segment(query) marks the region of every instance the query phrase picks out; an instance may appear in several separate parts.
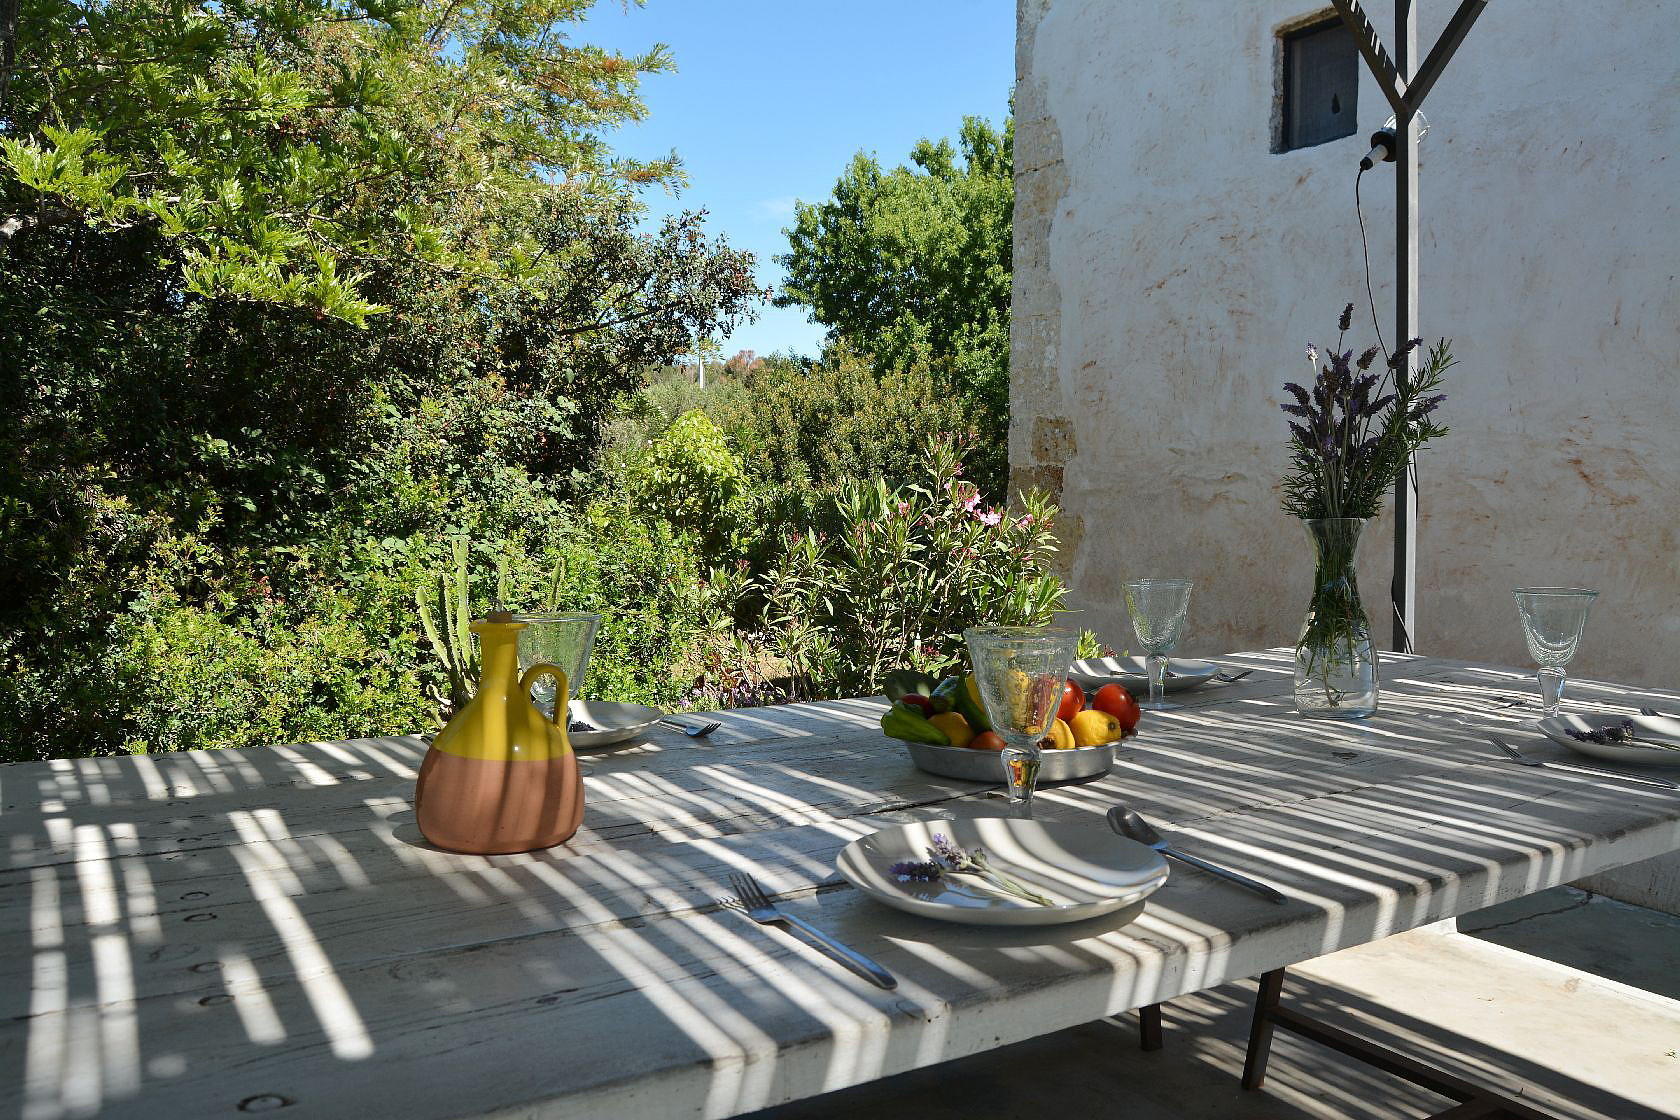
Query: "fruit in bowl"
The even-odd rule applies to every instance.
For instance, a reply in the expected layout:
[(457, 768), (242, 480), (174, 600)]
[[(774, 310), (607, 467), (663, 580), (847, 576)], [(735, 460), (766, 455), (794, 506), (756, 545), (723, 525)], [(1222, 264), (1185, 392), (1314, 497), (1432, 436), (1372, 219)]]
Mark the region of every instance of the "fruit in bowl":
[(1125, 733), (1124, 727), (1116, 717), (1104, 711), (1092, 709), (1077, 712), (1070, 722), (1070, 730), (1075, 745), (1080, 747), (1097, 746), (1123, 738)]
[(1068, 681), (1064, 688), (1056, 719), (1040, 744), (1043, 749), (1074, 749), (1105, 745), (1135, 734), (1135, 727), (1141, 714), (1136, 702), (1124, 688), (1116, 683), (1105, 685), (1088, 698), (1076, 682)]
[[(880, 721), (883, 732), (890, 737), (911, 742), (984, 751), (1001, 751), (1007, 743), (993, 730), (973, 674), (952, 675), (940, 680), (914, 670), (897, 670), (884, 678), (883, 689), (892, 706)], [(1055, 717), (1044, 731), (1040, 746), (1047, 750), (1066, 750), (1105, 745), (1133, 734), (1141, 713), (1135, 700), (1118, 684), (1107, 684), (1088, 698), (1076, 682), (1065, 683)], [(1035, 703), (1034, 689), (1054, 685), (1054, 679), (1035, 681), (1022, 672), (1009, 700), (1026, 705)]]

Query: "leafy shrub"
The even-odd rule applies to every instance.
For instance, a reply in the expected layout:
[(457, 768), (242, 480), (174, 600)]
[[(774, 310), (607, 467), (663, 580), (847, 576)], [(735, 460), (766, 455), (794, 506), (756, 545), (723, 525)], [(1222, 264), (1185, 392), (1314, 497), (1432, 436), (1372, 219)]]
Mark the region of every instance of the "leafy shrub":
[(868, 358), (842, 347), (832, 347), (822, 361), (809, 362), (782, 355), (765, 359), (743, 380), (741, 391), (719, 399), (712, 408), (721, 425), (740, 449), (760, 486), (812, 499), (803, 512), (807, 515), (827, 503), (835, 479), (879, 477), (894, 487), (915, 477), (926, 448), (953, 434), (968, 435), (975, 430), (974, 418), (924, 368), (880, 369)]
[(643, 508), (657, 513), (680, 526), (713, 538), (727, 529), (721, 522), (727, 507), (740, 492), (744, 482), (743, 465), (716, 424), (704, 411), (692, 410), (684, 413), (632, 463), (630, 478)]
[(1023, 494), (1020, 516), (983, 504), (976, 487), (963, 479), (956, 445), (948, 440), (934, 445), (924, 456), (922, 481), (895, 489), (881, 481), (847, 480), (840, 488), (835, 507), (843, 530), (831, 536), (818, 531), (793, 534), (775, 570), (765, 577), (766, 629), (770, 642), (810, 693), (821, 697), (878, 693), (884, 673), (906, 666), (939, 675), (965, 658), (962, 630), (976, 624), (1043, 625), (1051, 620), (1066, 592), (1049, 566), (1057, 545), (1051, 530), (1057, 510), (1042, 494)]
[(139, 752), (246, 746), (420, 732), (432, 728), (435, 703), (426, 695), (409, 646), (382, 643), (347, 597), (327, 595), (295, 606), (267, 605), (246, 620), (232, 621), (212, 609), (178, 604), (119, 626), (114, 690), (128, 702), (121, 721), (123, 749)]
[(683, 684), (677, 667), (690, 658), (706, 611), (706, 592), (702, 584), (700, 563), (692, 537), (659, 518), (647, 516), (629, 501), (609, 494), (591, 502), (576, 523), (569, 526), (555, 543), (564, 563), (559, 604), (563, 609), (599, 611), (604, 616), (586, 686), (591, 697), (676, 707)]

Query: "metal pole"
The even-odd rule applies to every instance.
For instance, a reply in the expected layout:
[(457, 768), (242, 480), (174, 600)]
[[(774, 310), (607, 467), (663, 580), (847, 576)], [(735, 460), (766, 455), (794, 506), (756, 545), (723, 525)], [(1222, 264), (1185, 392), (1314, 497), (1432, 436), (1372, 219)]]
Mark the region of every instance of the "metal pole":
[[(1396, 112), (1396, 330), (1394, 345), (1402, 348), (1407, 340), (1418, 335), (1418, 198), (1419, 180), (1415, 109), (1408, 106)], [(1398, 651), (1411, 651), (1416, 635), (1417, 488), (1414, 462), (1409, 461), (1396, 486), (1394, 558), (1391, 596), (1394, 605), (1393, 646)], [(1409, 84), (1417, 63), (1417, 19), (1412, 0), (1396, 0), (1393, 60), (1398, 76)], [(1410, 373), (1403, 365), (1396, 377), (1404, 385)]]

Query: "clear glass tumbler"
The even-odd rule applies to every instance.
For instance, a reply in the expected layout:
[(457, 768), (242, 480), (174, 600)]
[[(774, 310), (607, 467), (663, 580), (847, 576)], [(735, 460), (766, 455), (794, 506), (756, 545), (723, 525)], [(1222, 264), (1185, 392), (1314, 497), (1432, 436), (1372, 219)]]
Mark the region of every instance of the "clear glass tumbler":
[(1176, 647), (1185, 623), (1193, 582), (1186, 579), (1146, 578), (1128, 581), (1124, 585), (1125, 598), (1138, 642), (1147, 653), (1150, 684), (1149, 700), (1138, 706), (1144, 710), (1168, 710), (1180, 706), (1163, 700), (1164, 680), (1169, 664), (1167, 654)]
[[(549, 662), (566, 671), (569, 700), (581, 698), (595, 639), (601, 620), (601, 614), (571, 612), (515, 616), (515, 621), (526, 624), (518, 639), (518, 658), (521, 673), (537, 662)], [(531, 699), (550, 719), (558, 719), (555, 683), (552, 677), (542, 676), (533, 683)]]
[(1567, 587), (1524, 587), (1513, 591), (1524, 629), (1526, 642), (1531, 656), (1538, 666), (1537, 674), (1544, 716), (1555, 715), (1559, 708), (1566, 678), (1565, 668), (1576, 654), (1592, 604), (1598, 595), (1598, 590)]
[(964, 635), (981, 696), (995, 730), (1007, 743), (1001, 753), (1010, 805), (1029, 815), (1040, 764), (1041, 745), (1056, 715), (1068, 669), (1076, 652), (1078, 635), (1070, 630), (1034, 627), (988, 626), (967, 629)]

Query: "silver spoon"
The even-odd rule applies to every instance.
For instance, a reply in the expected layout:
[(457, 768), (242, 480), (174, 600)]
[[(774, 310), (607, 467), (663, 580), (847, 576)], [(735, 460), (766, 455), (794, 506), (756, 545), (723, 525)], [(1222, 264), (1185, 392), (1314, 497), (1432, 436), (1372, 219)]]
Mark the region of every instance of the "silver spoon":
[(1275, 903), (1285, 903), (1289, 898), (1267, 884), (1176, 849), (1136, 812), (1117, 804), (1107, 812), (1107, 820), (1112, 830), (1121, 835), (1150, 847), (1165, 856), (1171, 857), (1252, 890), (1266, 897)]

